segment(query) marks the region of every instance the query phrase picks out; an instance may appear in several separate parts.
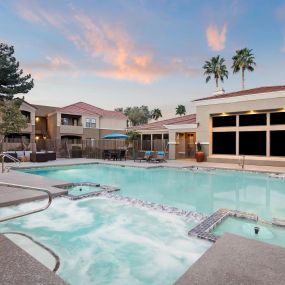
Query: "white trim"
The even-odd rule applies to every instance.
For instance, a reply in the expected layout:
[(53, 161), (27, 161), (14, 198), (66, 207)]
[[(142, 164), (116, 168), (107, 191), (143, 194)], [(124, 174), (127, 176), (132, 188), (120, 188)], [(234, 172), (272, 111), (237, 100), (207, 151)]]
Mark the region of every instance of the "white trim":
[(284, 98), (285, 94), (285, 92), (283, 91), (277, 91), (275, 92), (267, 92), (263, 93), (253, 94), (238, 96), (227, 97), (214, 99), (208, 99), (197, 101), (193, 101), (196, 107), (197, 106), (214, 105), (216, 104), (231, 103), (247, 101), (260, 100), (269, 99), (280, 98)]
[(168, 142), (169, 145), (176, 145), (178, 143), (176, 142)]
[(168, 125), (164, 125), (164, 127), (170, 130), (174, 130), (187, 129), (195, 129), (197, 128), (197, 124), (196, 123), (194, 124), (184, 124)]

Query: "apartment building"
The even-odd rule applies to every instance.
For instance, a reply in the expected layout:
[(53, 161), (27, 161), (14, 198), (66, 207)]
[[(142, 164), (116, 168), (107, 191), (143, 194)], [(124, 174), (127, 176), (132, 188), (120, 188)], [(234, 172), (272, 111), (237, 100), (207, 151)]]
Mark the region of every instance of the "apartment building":
[(27, 146), (36, 141), (36, 140), (49, 139), (64, 140), (73, 143), (81, 143), (81, 139), (97, 139), (101, 138), (105, 135), (113, 132), (122, 133), (126, 133), (127, 120), (126, 116), (122, 113), (114, 111), (105, 110), (89, 104), (82, 102), (75, 103), (64, 107), (59, 107), (39, 105), (32, 105), (26, 102), (23, 102), (20, 108), (21, 112), (27, 119), (28, 124), (27, 128), (22, 130), (19, 134), (10, 134), (7, 139), (10, 144), (15, 143), (15, 145), (24, 142)]

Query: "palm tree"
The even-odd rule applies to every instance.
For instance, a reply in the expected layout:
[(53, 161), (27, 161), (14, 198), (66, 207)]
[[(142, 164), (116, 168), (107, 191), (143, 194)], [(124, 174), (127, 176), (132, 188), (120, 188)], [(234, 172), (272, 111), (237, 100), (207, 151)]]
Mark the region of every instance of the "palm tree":
[(161, 116), (162, 118), (162, 114), (160, 109), (156, 108), (153, 110), (152, 110), (151, 114), (151, 118), (155, 120), (158, 120)]
[(219, 86), (219, 79), (222, 83), (224, 80), (224, 78), (228, 78), (228, 73), (227, 68), (225, 64), (225, 59), (220, 57), (219, 55), (215, 57), (212, 57), (209, 61), (205, 61), (205, 63), (203, 67), (204, 71), (204, 75), (206, 75), (206, 83), (208, 83), (211, 78), (214, 77), (216, 84), (217, 90)]
[(178, 105), (176, 108), (176, 115), (180, 115), (181, 116), (186, 114), (186, 109), (184, 105)]
[(252, 49), (244, 48), (243, 49), (237, 50), (235, 55), (232, 57), (233, 63), (232, 67), (233, 69), (233, 73), (236, 73), (240, 71), (241, 69), (242, 73), (242, 89), (244, 90), (245, 85), (244, 83), (245, 81), (244, 74), (246, 70), (253, 72), (254, 70), (254, 66), (256, 66), (255, 58), (252, 52)]

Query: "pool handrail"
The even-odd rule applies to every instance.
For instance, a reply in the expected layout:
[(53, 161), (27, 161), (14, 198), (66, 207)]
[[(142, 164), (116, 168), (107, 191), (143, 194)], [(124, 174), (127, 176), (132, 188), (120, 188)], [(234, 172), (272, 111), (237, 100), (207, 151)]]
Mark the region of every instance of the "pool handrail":
[(48, 190), (43, 188), (39, 188), (35, 187), (22, 185), (9, 183), (1, 182), (0, 181), (0, 185), (4, 186), (20, 188), (27, 190), (43, 192), (47, 194), (48, 196), (48, 203), (43, 207), (39, 208), (35, 210), (28, 211), (18, 214), (8, 216), (4, 218), (0, 218), (0, 223), (21, 217), (36, 213), (46, 210), (51, 204), (53, 199), (52, 196), (51, 192)]
[(11, 160), (12, 162), (17, 163), (17, 166), (19, 166), (21, 162), (20, 160), (14, 157), (7, 153), (1, 152), (3, 153), (0, 153), (1, 160), (2, 166), (2, 173), (6, 172), (5, 171), (5, 169), (9, 169), (9, 168), (4, 166), (4, 161), (5, 157)]

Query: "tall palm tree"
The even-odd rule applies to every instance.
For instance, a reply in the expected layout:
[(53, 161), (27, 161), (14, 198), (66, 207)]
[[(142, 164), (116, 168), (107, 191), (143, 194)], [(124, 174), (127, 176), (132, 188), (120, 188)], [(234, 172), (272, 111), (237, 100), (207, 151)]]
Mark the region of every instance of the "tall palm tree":
[(212, 77), (215, 79), (217, 90), (219, 86), (219, 79), (222, 83), (224, 80), (224, 78), (228, 78), (228, 73), (227, 68), (225, 64), (225, 59), (220, 57), (219, 55), (215, 57), (212, 57), (209, 61), (205, 61), (205, 63), (203, 67), (204, 71), (204, 75), (206, 75), (206, 82), (207, 84)]
[(181, 116), (186, 114), (186, 109), (184, 105), (178, 105), (176, 108), (176, 115), (180, 115)]
[(233, 63), (232, 67), (233, 69), (233, 73), (236, 73), (240, 71), (241, 69), (242, 73), (242, 89), (246, 88), (245, 87), (245, 80), (244, 75), (246, 70), (252, 72), (254, 71), (254, 66), (256, 66), (255, 58), (252, 52), (252, 49), (244, 48), (243, 49), (237, 50), (235, 55), (232, 57)]
[(155, 120), (158, 120), (161, 116), (162, 118), (162, 114), (160, 109), (156, 108), (153, 110), (152, 110), (151, 114), (151, 118)]

